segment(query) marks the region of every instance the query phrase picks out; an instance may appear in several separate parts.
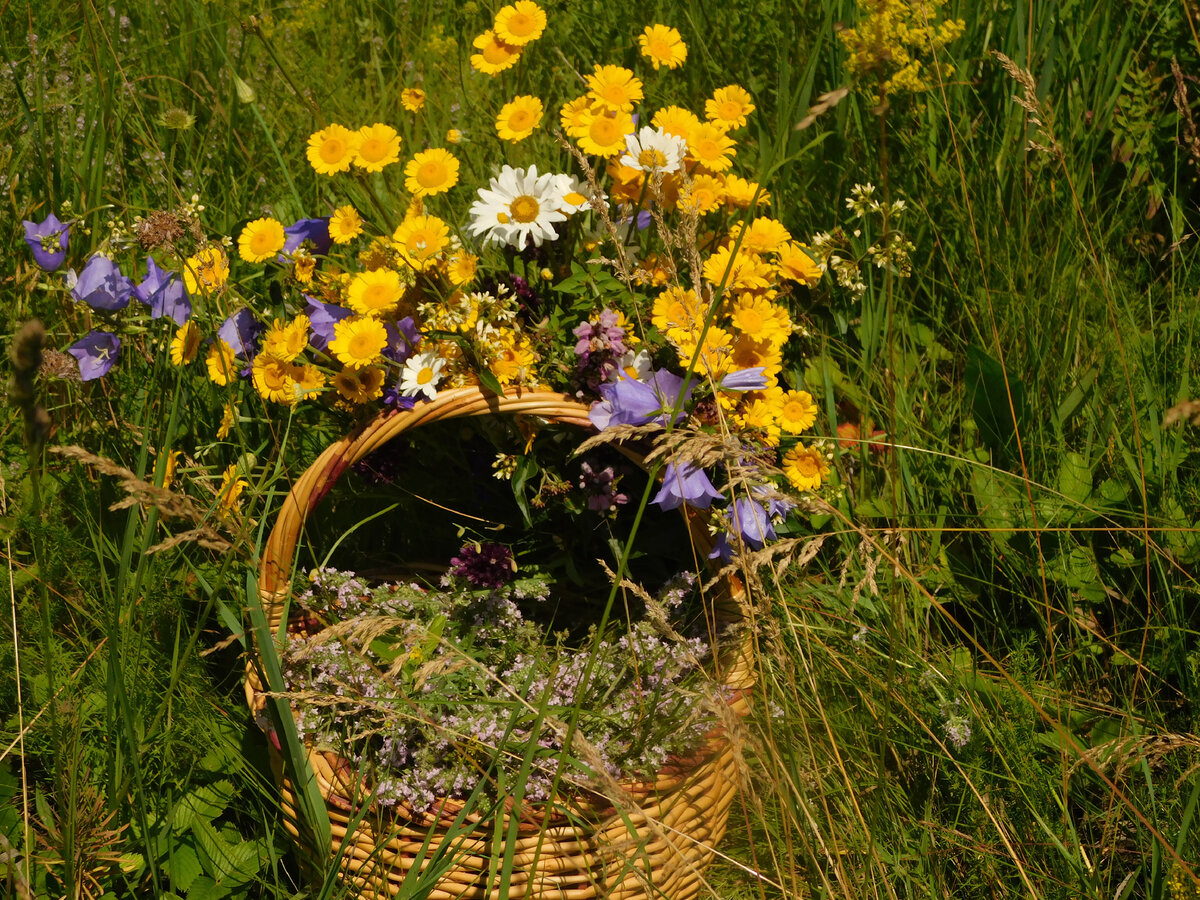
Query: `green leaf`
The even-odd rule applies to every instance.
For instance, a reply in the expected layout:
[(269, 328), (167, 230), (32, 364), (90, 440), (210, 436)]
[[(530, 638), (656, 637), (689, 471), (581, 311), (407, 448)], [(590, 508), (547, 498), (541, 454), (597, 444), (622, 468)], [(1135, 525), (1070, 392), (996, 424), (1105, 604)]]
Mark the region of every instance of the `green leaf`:
[(1011, 372), (1006, 379), (1004, 367), (976, 345), (968, 346), (965, 376), (965, 387), (974, 420), (984, 444), (996, 454), (1000, 462), (1007, 464), (1012, 457), (1019, 428), (1023, 430), (1026, 418), (1026, 390), (1024, 384)]
[(483, 387), (487, 390), (501, 397), (505, 396), (503, 388), (495, 375), (485, 366), (477, 366), (476, 372)]
[(223, 780), (208, 785), (204, 785), (188, 793), (176, 805), (174, 812), (174, 826), (181, 830), (190, 828), (198, 821), (212, 821), (222, 814), (234, 794), (233, 784)]
[(186, 893), (194, 882), (203, 872), (203, 868), (195, 850), (188, 843), (176, 843), (169, 860), (169, 874), (173, 885)]

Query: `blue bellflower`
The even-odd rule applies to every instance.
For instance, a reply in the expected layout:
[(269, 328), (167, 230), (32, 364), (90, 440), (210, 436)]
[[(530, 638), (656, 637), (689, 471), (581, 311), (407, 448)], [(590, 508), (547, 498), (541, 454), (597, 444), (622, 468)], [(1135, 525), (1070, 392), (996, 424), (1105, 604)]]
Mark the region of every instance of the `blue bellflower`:
[(285, 243), (283, 249), (283, 254), (292, 254), (307, 240), (312, 246), (313, 255), (323, 256), (327, 254), (332, 244), (332, 239), (329, 232), (329, 216), (319, 218), (303, 218), (298, 220), (292, 225), (285, 229)]
[(72, 296), (97, 310), (116, 311), (126, 307), (133, 292), (133, 282), (121, 273), (119, 268), (112, 260), (100, 255), (93, 255), (71, 289)]
[(337, 322), (354, 314), (351, 309), (333, 304), (328, 304), (305, 295), (307, 301), (306, 312), (310, 320), (311, 333), (310, 338), (310, 344), (313, 349), (319, 352), (325, 352), (329, 342), (333, 340), (335, 336), (334, 330)]
[(102, 377), (112, 368), (119, 354), (121, 341), (114, 333), (95, 330), (67, 348), (67, 352), (76, 358), (79, 366), (80, 376), (83, 381), (88, 381)]
[(35, 261), (39, 267), (48, 272), (57, 270), (64, 263), (69, 237), (69, 226), (61, 222), (52, 212), (40, 223), (24, 220), (25, 240), (31, 251)]
[(183, 282), (176, 273), (166, 271), (158, 266), (152, 257), (147, 257), (147, 274), (145, 279), (134, 287), (133, 294), (142, 303), (150, 307), (153, 318), (169, 317), (178, 325), (182, 326), (191, 314), (191, 303), (187, 296)]
[(652, 501), (664, 510), (677, 509), (683, 502), (695, 508), (708, 508), (714, 500), (723, 499), (723, 495), (714, 487), (702, 468), (693, 463), (684, 463), (680, 466), (670, 462), (666, 468), (661, 489)]
[[(665, 427), (671, 410), (678, 406), (686, 406), (691, 394), (691, 385), (681, 399), (683, 379), (665, 370), (659, 370), (653, 374), (647, 383), (625, 376), (622, 372), (616, 382), (600, 385), (600, 391), (603, 401), (593, 405), (588, 417), (599, 431), (613, 425), (642, 425), (656, 421)], [(681, 411), (676, 417), (676, 421), (686, 415)]]

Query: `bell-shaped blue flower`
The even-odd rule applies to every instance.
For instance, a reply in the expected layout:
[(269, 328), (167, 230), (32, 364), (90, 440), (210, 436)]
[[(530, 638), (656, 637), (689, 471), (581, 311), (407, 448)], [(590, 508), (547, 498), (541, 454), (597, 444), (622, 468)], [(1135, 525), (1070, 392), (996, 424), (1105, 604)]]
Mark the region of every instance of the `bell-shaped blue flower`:
[(714, 500), (723, 499), (723, 495), (715, 488), (705, 473), (704, 469), (694, 463), (687, 462), (680, 465), (669, 463), (666, 468), (661, 489), (652, 501), (664, 510), (677, 509), (683, 502), (695, 508), (708, 508)]
[(147, 257), (147, 277), (134, 287), (133, 294), (141, 303), (150, 306), (153, 318), (169, 317), (178, 325), (183, 325), (191, 314), (191, 303), (187, 296), (183, 282), (176, 273), (169, 272), (158, 266), (152, 257)]
[[(589, 413), (589, 418), (598, 430), (602, 430), (612, 425), (643, 425), (655, 421), (665, 426), (672, 410), (685, 405), (690, 398), (691, 386), (686, 392), (682, 391), (684, 379), (665, 370), (657, 370), (646, 383), (632, 378), (621, 372), (616, 382), (602, 384), (599, 389), (603, 400), (594, 405)], [(686, 414), (681, 412), (675, 416), (676, 422)]]
[(35, 261), (39, 267), (48, 272), (58, 269), (64, 263), (69, 237), (69, 226), (61, 222), (52, 212), (40, 223), (24, 220), (25, 240), (31, 251)]
[(351, 309), (333, 304), (328, 304), (305, 295), (307, 302), (306, 313), (310, 320), (311, 333), (310, 338), (310, 344), (313, 349), (323, 353), (334, 338), (335, 323), (354, 314)]
[(133, 292), (133, 282), (122, 274), (116, 263), (101, 255), (94, 255), (87, 263), (71, 290), (72, 296), (98, 310), (116, 311), (126, 307)]
[(285, 229), (285, 242), (282, 253), (291, 254), (307, 240), (313, 247), (312, 254), (322, 256), (327, 254), (332, 244), (332, 240), (329, 230), (329, 216), (319, 218), (303, 218), (298, 220), (292, 225)]
[(84, 382), (99, 378), (107, 374), (114, 364), (119, 354), (121, 340), (113, 333), (95, 330), (67, 348), (67, 352), (78, 360), (80, 376)]

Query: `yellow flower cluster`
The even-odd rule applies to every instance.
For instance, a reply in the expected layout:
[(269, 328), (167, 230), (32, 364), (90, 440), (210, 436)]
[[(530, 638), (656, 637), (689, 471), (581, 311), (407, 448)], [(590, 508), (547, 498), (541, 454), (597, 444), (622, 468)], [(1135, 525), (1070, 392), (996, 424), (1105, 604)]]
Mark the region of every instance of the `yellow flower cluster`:
[(368, 172), (380, 172), (388, 165), (398, 162), (401, 142), (401, 138), (393, 127), (380, 123), (362, 127), (355, 132), (336, 122), (310, 135), (307, 148), (307, 157), (317, 174), (331, 175), (348, 171), (353, 166)]
[(504, 6), (495, 15), (492, 27), (474, 39), (473, 46), (478, 52), (470, 56), (470, 65), (477, 71), (490, 75), (496, 75), (515, 65), (526, 47), (543, 35), (547, 21), (546, 12), (533, 0), (518, 0), (513, 4)]
[(877, 81), (880, 100), (892, 94), (923, 92), (952, 76), (954, 69), (950, 63), (938, 59), (938, 53), (963, 33), (966, 24), (961, 19), (936, 22), (936, 16), (947, 0), (929, 0), (923, 3), (913, 3), (908, 0), (858, 0), (859, 20), (855, 26), (840, 32), (839, 37), (849, 54), (848, 67), (857, 77), (870, 76)]

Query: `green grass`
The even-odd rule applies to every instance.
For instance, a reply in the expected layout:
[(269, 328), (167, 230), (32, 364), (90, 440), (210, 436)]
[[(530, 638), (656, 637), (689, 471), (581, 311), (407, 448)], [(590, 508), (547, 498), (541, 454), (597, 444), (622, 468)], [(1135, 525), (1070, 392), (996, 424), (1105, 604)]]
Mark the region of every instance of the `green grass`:
[[(893, 95), (881, 109), (870, 74), (855, 83), (837, 32), (860, 18), (852, 2), (657, 4), (644, 22), (613, 3), (549, 3), (550, 29), (522, 64), (493, 81), (471, 73), (465, 59), (494, 10), (476, 3), (253, 4), (133, 0), (123, 9), (45, 4), (7, 10), (0, 25), (1, 204), (8, 214), (0, 265), (0, 331), (9, 338), (33, 315), (46, 323), (48, 347), (62, 349), (97, 320), (32, 268), (17, 222), (70, 206), (93, 231), (72, 234), (74, 248), (99, 243), (116, 213), (148, 214), (200, 195), (209, 232), (229, 235), (267, 209), (286, 221), (330, 208), (334, 194), (304, 161), (306, 136), (326, 122), (394, 122), (408, 152), (462, 129), (463, 179), (438, 211), (461, 222), (477, 186), (502, 163), (563, 169), (570, 161), (548, 132), (505, 148), (490, 137), (499, 103), (523, 92), (545, 98), (550, 124), (595, 61), (636, 65), (635, 33), (654, 20), (677, 25), (690, 49), (682, 70), (646, 74), (648, 110), (666, 101), (699, 107), (714, 87), (739, 82), (759, 106), (738, 149), (737, 172), (764, 180), (774, 214), (800, 239), (843, 228), (849, 253), (860, 254), (888, 227), (912, 241), (910, 277), (864, 262), (861, 299), (829, 279), (788, 299), (805, 330), (784, 366), (819, 402), (823, 435), (854, 422), (865, 442), (831, 440), (835, 484), (792, 536), (825, 536), (812, 560), (755, 584), (761, 628), (761, 694), (743, 734), (746, 783), (709, 881), (715, 897), (1187, 897), (1200, 890), (1197, 828), (1197, 512), (1200, 495), (1194, 427), (1163, 427), (1165, 411), (1197, 394), (1196, 164), (1170, 61), (1192, 78), (1200, 58), (1184, 5), (954, 2), (944, 9), (967, 26), (946, 52), (954, 72), (926, 93)], [(34, 896), (313, 897), (276, 812), (264, 745), (240, 690), (247, 631), (246, 575), (289, 482), (350, 423), (299, 410), (293, 420), (250, 403), (230, 440), (214, 440), (224, 399), (214, 387), (176, 375), (157, 358), (88, 385), (42, 377), (37, 388), (54, 424), (49, 445), (77, 444), (159, 484), (169, 450), (183, 450), (180, 482), (210, 519), (220, 472), (237, 462), (249, 478), (246, 530), (225, 553), (187, 542), (146, 556), (144, 550), (186, 527), (141, 504), (111, 509), (125, 494), (111, 477), (58, 455), (29, 455), (15, 406), (0, 432), (9, 603), (0, 644), (0, 747), (0, 836), (16, 849), (8, 884), (30, 879)], [(860, 183), (908, 206), (901, 216), (853, 218), (844, 200)], [(376, 181), (355, 187), (365, 210), (371, 189), (398, 218), (407, 199)], [(400, 107), (399, 87), (420, 82), (430, 97), (419, 117)], [(795, 127), (826, 91), (852, 89), (805, 128)], [(172, 107), (195, 116), (193, 127), (172, 131), (160, 119)], [(1000, 51), (1031, 77), (1031, 95), (990, 51)], [(971, 738), (956, 748), (946, 725), (966, 720)]]

